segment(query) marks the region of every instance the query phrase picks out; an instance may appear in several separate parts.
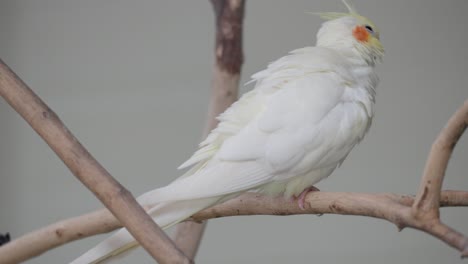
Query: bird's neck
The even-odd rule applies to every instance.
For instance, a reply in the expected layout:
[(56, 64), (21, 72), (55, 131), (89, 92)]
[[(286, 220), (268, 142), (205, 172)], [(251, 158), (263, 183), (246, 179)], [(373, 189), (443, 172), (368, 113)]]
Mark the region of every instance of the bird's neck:
[(362, 60), (356, 60), (350, 59), (351, 66), (350, 68), (350, 72), (353, 79), (350, 86), (356, 92), (353, 94), (358, 95), (356, 99), (362, 103), (366, 108), (369, 117), (372, 117), (374, 112), (374, 107), (376, 92), (376, 88), (379, 82), (379, 79), (374, 66), (362, 62)]

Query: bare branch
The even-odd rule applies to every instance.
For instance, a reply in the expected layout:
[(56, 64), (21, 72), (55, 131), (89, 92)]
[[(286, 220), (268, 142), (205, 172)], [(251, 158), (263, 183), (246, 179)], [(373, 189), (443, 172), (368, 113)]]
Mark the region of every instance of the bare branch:
[[(451, 228), (440, 222), (438, 218), (427, 221), (416, 217), (412, 212), (412, 208), (410, 207), (414, 200), (412, 197), (392, 194), (377, 194), (343, 193), (311, 192), (306, 197), (306, 205), (305, 210), (302, 210), (297, 203), (285, 200), (281, 198), (273, 198), (263, 197), (253, 194), (247, 194), (235, 199), (228, 201), (222, 205), (207, 209), (193, 216), (192, 219), (196, 221), (212, 218), (240, 215), (285, 215), (308, 214), (331, 214), (354, 215), (366, 216), (384, 219), (395, 224), (400, 230), (404, 227), (411, 227), (425, 232), (434, 236), (460, 251), (464, 257), (468, 248), (468, 237)], [(468, 192), (452, 191), (442, 193), (446, 198), (445, 202), (452, 204), (461, 201), (457, 198), (463, 197), (468, 198)], [(456, 205), (467, 206), (468, 200), (464, 200), (463, 202)], [(440, 203), (441, 207), (447, 204)]]
[(51, 249), (69, 242), (97, 234), (102, 233), (110, 232), (122, 226), (117, 219), (107, 209), (102, 209), (97, 211), (77, 217), (58, 222), (20, 237), (5, 245), (0, 248), (0, 263), (19, 263), (39, 255)]
[(206, 222), (184, 221), (186, 222), (179, 223), (176, 227), (175, 233), (173, 239), (179, 249), (183, 251), (184, 254), (193, 260), (195, 257), (202, 239), (204, 231), (206, 227)]
[[(414, 196), (391, 194), (335, 193), (331, 192), (313, 192), (308, 194), (306, 201), (306, 210), (300, 209), (294, 201), (248, 193), (227, 202), (197, 213), (190, 219), (197, 222), (220, 217), (251, 215), (276, 215), (281, 216), (299, 214), (339, 214), (369, 216), (388, 220), (398, 226), (408, 219)], [(107, 210), (103, 209), (88, 214), (55, 223), (14, 240), (0, 248), (0, 263), (13, 263), (3, 261), (12, 260), (24, 260), (43, 253), (51, 249), (72, 241), (99, 234), (109, 232), (121, 227), (120, 222)], [(444, 207), (461, 206), (468, 206), (468, 191), (443, 191), (440, 206)], [(415, 227), (431, 234), (444, 241), (445, 237), (440, 237), (440, 229), (436, 232), (432, 232), (428, 226)], [(185, 223), (195, 223), (190, 220)]]
[(423, 175), (413, 208), (414, 213), (419, 217), (434, 218), (439, 218), (439, 209), (440, 193), (446, 169), (452, 153), (459, 139), (464, 132), (468, 124), (468, 100), (466, 100), (461, 108), (458, 109), (455, 114), (451, 117), (446, 126), (441, 132), (433, 144), (427, 160)]
[(216, 18), (216, 41), (215, 45), (216, 65), (218, 67), (223, 71), (227, 72), (233, 75), (239, 75), (243, 61), (242, 42), (242, 27), (244, 12), (244, 0), (210, 0), (214, 10)]
[[(98, 199), (127, 227), (130, 232), (156, 260), (162, 263), (186, 263), (190, 262), (157, 225), (136, 201), (129, 191), (127, 190), (109, 174), (79, 142), (61, 121), (57, 115), (5, 64), (0, 59), (0, 94), (31, 126), (47, 143), (80, 181), (95, 194)], [(5, 260), (7, 253), (0, 256), (0, 263), (17, 263), (25, 259)], [(54, 235), (60, 237), (64, 234), (58, 229)]]
[[(212, 88), (210, 103), (204, 135), (205, 136), (217, 125), (217, 121), (216, 117), (220, 114), (237, 99), (241, 67), (243, 62), (242, 41), (242, 28), (244, 9), (244, 0), (210, 0), (213, 6), (216, 18), (216, 36), (215, 51), (216, 63), (213, 71)], [(177, 245), (189, 258), (194, 259), (204, 231), (206, 223), (185, 222), (178, 225), (174, 236), (174, 240)]]

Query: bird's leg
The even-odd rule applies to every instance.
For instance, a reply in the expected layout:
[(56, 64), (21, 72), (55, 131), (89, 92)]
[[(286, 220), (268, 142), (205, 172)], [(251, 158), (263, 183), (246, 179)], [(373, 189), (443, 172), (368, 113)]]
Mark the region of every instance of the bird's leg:
[(306, 196), (309, 192), (320, 191), (319, 189), (314, 186), (310, 186), (302, 191), (300, 195), (296, 198), (299, 206), (302, 210), (305, 210), (304, 204), (305, 202), (305, 198)]

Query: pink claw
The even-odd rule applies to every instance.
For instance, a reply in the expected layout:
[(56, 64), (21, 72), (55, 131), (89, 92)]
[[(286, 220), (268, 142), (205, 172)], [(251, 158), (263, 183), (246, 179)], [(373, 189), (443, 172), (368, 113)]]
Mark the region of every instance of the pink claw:
[(309, 192), (320, 191), (319, 189), (313, 186), (312, 186), (303, 190), (300, 195), (299, 195), (297, 199), (298, 199), (298, 203), (299, 207), (303, 210), (305, 210), (304, 203), (305, 205), (305, 198), (306, 196)]

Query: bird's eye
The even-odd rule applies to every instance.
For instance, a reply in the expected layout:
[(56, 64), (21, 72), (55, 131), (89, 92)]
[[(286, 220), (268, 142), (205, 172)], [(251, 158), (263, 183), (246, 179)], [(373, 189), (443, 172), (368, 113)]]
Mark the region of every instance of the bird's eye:
[(370, 32), (370, 33), (374, 33), (374, 31), (372, 27), (368, 25), (365, 25), (366, 30)]

